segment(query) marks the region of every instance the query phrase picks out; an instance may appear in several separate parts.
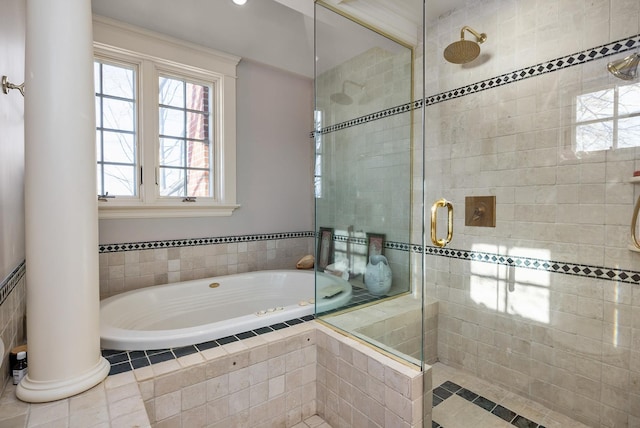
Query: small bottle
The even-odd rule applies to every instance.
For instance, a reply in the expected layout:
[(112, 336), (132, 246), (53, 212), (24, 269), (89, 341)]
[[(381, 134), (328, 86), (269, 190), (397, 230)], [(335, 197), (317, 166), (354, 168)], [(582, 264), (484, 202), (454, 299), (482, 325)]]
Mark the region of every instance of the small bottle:
[(17, 385), (27, 373), (26, 352), (22, 351), (17, 354), (17, 361), (12, 370), (13, 374), (13, 385)]

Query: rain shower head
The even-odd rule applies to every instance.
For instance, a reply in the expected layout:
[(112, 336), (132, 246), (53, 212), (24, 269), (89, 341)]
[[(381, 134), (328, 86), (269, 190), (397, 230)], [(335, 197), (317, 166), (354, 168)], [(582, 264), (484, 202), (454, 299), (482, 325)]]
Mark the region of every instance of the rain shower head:
[(350, 80), (345, 80), (342, 85), (342, 91), (339, 93), (335, 93), (330, 95), (330, 100), (338, 104), (345, 105), (349, 105), (353, 103), (353, 99), (347, 94), (346, 95), (345, 86), (348, 83), (357, 86), (361, 91), (365, 86)]
[(614, 61), (608, 63), (607, 68), (613, 75), (624, 80), (633, 80), (638, 76), (637, 69), (640, 62), (640, 54), (634, 53), (622, 59)]
[[(488, 36), (484, 33), (479, 33), (467, 26), (464, 26), (461, 30), (461, 40), (454, 42), (447, 46), (444, 52), (444, 58), (449, 62), (456, 64), (464, 64), (472, 61), (478, 57), (480, 53), (480, 44), (484, 43)], [(476, 42), (465, 40), (464, 35), (464, 31), (468, 31), (476, 37)]]

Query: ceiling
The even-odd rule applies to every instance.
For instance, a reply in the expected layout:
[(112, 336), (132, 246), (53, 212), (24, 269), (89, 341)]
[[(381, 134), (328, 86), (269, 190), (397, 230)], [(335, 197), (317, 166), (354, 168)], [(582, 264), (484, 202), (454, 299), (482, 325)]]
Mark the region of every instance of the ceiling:
[[(91, 0), (94, 13), (248, 59), (312, 78), (314, 73), (313, 53), (314, 49), (313, 0), (248, 0), (244, 6), (238, 6), (227, 0)], [(419, 0), (324, 0), (329, 4), (361, 19), (410, 44), (414, 44), (421, 15)], [(346, 56), (355, 55), (365, 50), (366, 46), (359, 44), (362, 36), (326, 20), (318, 23), (318, 37), (327, 40), (348, 40), (350, 43), (336, 43)], [(466, 0), (427, 0), (427, 16), (437, 17), (456, 7), (462, 6)], [(413, 4), (415, 10), (409, 9), (408, 4)], [(329, 65), (325, 60), (324, 67)]]

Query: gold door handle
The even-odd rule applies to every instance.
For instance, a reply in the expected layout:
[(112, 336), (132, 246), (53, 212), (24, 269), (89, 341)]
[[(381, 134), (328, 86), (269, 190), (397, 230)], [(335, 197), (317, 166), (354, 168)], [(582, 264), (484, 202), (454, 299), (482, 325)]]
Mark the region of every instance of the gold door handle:
[(640, 209), (640, 197), (639, 197), (635, 205), (632, 219), (631, 224), (631, 235), (632, 241), (636, 248), (640, 249), (640, 244), (636, 235), (637, 231), (637, 226), (638, 216)]
[[(434, 245), (441, 248), (445, 246), (452, 240), (453, 232), (453, 205), (448, 201), (444, 199), (439, 199), (432, 205), (431, 212), (431, 240)], [(448, 211), (448, 220), (447, 239), (438, 239), (436, 235), (437, 224), (436, 217), (437, 209), (440, 207), (446, 207)]]

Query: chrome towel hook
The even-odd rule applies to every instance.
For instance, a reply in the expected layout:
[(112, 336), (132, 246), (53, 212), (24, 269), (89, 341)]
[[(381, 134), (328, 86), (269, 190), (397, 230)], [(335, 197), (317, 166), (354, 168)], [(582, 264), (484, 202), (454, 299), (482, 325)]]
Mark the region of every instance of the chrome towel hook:
[(8, 94), (10, 89), (18, 89), (24, 98), (24, 81), (21, 85), (16, 85), (8, 81), (8, 76), (4, 75), (3, 74), (1, 83), (2, 85), (2, 90), (4, 94)]

